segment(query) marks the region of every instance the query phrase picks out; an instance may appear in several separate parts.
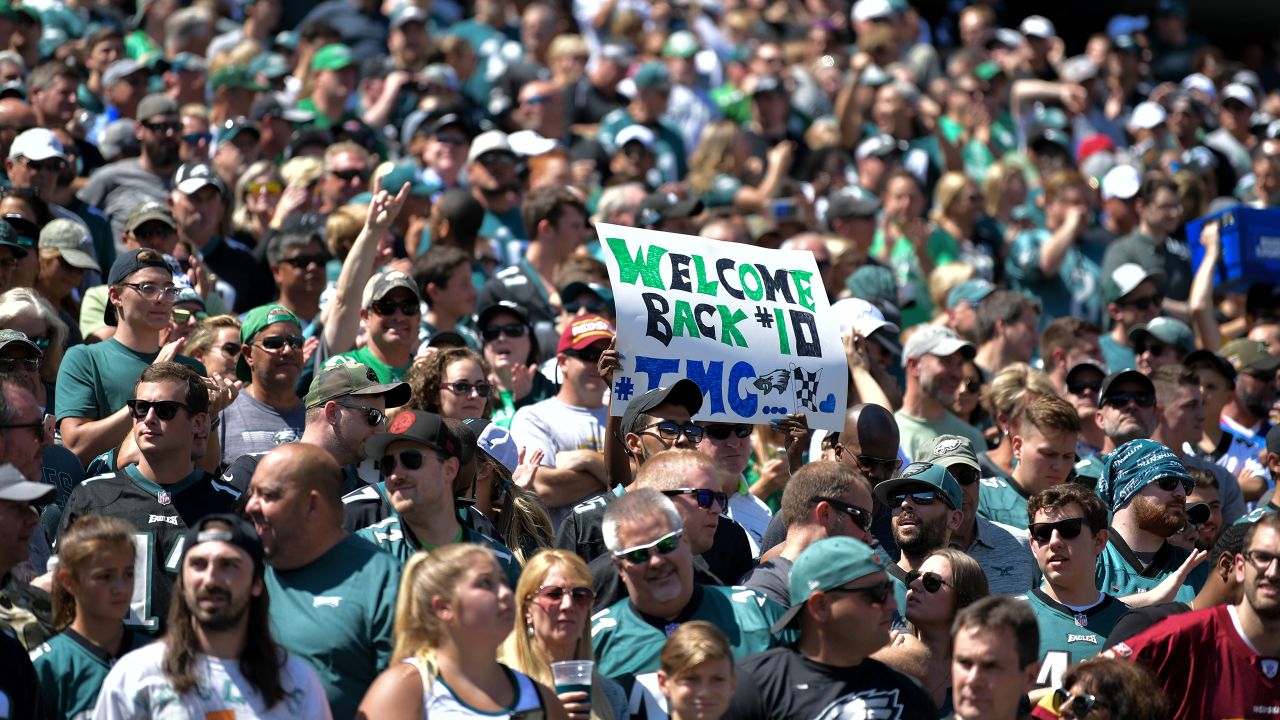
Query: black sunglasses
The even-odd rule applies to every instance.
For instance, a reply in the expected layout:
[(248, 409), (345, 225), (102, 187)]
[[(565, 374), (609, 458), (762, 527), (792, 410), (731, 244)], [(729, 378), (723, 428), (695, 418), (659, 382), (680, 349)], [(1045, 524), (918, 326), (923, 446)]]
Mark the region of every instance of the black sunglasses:
[(633, 432), (644, 435), (644, 431), (655, 428), (660, 439), (670, 442), (677, 441), (682, 433), (693, 445), (701, 442), (705, 435), (704, 429), (694, 424), (680, 424), (673, 421), (660, 421), (637, 429)]
[(602, 300), (575, 300), (563, 304), (564, 311), (570, 314), (575, 314), (584, 309), (590, 313), (599, 313), (612, 309), (610, 305)]
[(370, 306), (376, 314), (383, 316), (392, 316), (398, 310), (406, 316), (417, 316), (420, 311), (420, 306), (416, 301), (412, 300), (397, 302), (391, 300), (383, 299), (373, 302)]
[(238, 343), (230, 342), (221, 345), (221, 350), (230, 358), (234, 359), (238, 357), (242, 349), (242, 345)]
[(1081, 693), (1071, 696), (1065, 688), (1057, 688), (1053, 694), (1053, 704), (1060, 717), (1064, 720), (1084, 720), (1095, 707), (1102, 709), (1107, 707), (1106, 703), (1099, 702), (1094, 694), (1086, 693)]
[(840, 511), (851, 517), (855, 523), (864, 531), (869, 531), (871, 527), (873, 519), (873, 515), (870, 511), (837, 499), (825, 496), (816, 496), (810, 499), (810, 504), (816, 504), (820, 502), (825, 502)]
[(409, 470), (416, 470), (422, 467), (425, 455), (421, 450), (412, 449), (402, 451), (396, 454), (386, 454), (379, 460), (379, 467), (385, 477), (396, 471), (398, 464)]
[(0, 372), (13, 372), (20, 368), (29, 372), (39, 372), (41, 365), (41, 358), (0, 358)]
[(1131, 402), (1135, 402), (1140, 408), (1149, 408), (1154, 407), (1156, 400), (1154, 393), (1142, 392), (1126, 392), (1115, 392), (1108, 395), (1103, 401), (1104, 406), (1112, 407), (1117, 409), (1126, 407)]
[(349, 182), (355, 179), (364, 179), (367, 171), (358, 169), (347, 169), (345, 170), (331, 170), (329, 174), (345, 182)]
[(161, 421), (169, 421), (175, 418), (179, 409), (186, 409), (189, 415), (193, 413), (190, 407), (181, 402), (168, 400), (160, 401), (151, 401), (136, 399), (131, 399), (126, 402), (132, 417), (136, 420), (143, 420), (152, 409)]
[(1123, 301), (1119, 304), (1123, 306), (1143, 311), (1153, 308), (1159, 308), (1162, 303), (1163, 299), (1159, 294), (1140, 298), (1136, 298)]
[(525, 324), (513, 323), (514, 324), (495, 325), (491, 325), (482, 329), (482, 336), (485, 342), (496, 340), (500, 335), (510, 338), (516, 338), (523, 337), (528, 334), (528, 328)]
[(1027, 527), (1031, 536), (1038, 544), (1048, 544), (1051, 540), (1055, 529), (1063, 540), (1071, 540), (1077, 538), (1081, 533), (1086, 518), (1078, 517), (1053, 522), (1033, 523)]
[(1170, 492), (1183, 487), (1183, 481), (1177, 477), (1167, 476), (1158, 479), (1154, 483), (1163, 491)]
[(646, 563), (655, 555), (667, 555), (675, 551), (679, 546), (682, 535), (682, 530), (676, 530), (650, 543), (623, 550), (613, 553), (614, 557), (634, 565)]
[(915, 505), (928, 505), (932, 504), (938, 500), (938, 493), (934, 490), (919, 490), (921, 491), (895, 493), (888, 498), (891, 507), (899, 506), (908, 499)]
[(590, 347), (580, 350), (566, 350), (565, 355), (576, 358), (591, 365), (597, 365), (603, 353), (603, 349)]
[(876, 605), (883, 605), (893, 593), (894, 587), (892, 581), (886, 581), (869, 587), (839, 587), (830, 589), (824, 592), (831, 593), (843, 593), (847, 592), (860, 593), (865, 595), (870, 603)]
[(710, 424), (702, 426), (706, 436), (718, 441), (722, 441), (728, 438), (731, 434), (740, 439), (744, 439), (752, 435), (753, 425), (742, 423), (744, 424)]
[(946, 469), (961, 486), (970, 486), (979, 480), (980, 474), (978, 470), (967, 465), (961, 465), (955, 464), (946, 467)]
[(26, 423), (16, 423), (0, 424), (0, 429), (30, 429), (34, 431), (38, 443), (44, 443), (46, 434), (48, 414), (39, 421)]
[(143, 127), (153, 132), (159, 133), (176, 132), (180, 130), (181, 126), (179, 122), (172, 121), (164, 122), (144, 122), (141, 123)]
[(381, 424), (386, 418), (385, 412), (376, 408), (372, 408), (360, 405), (346, 403), (339, 401), (334, 401), (340, 406), (346, 408), (365, 412), (367, 421), (370, 427), (375, 427)]
[(896, 471), (901, 465), (901, 459), (896, 457), (894, 458), (880, 458), (868, 455), (854, 455), (857, 462), (865, 467), (869, 473), (874, 474), (878, 471), (891, 474)]
[(1165, 351), (1169, 346), (1165, 344), (1156, 342), (1150, 343), (1135, 343), (1133, 349), (1136, 356), (1148, 352), (1154, 355), (1163, 355)]
[(1077, 381), (1067, 383), (1067, 389), (1070, 394), (1077, 396), (1082, 397), (1089, 393), (1096, 395), (1101, 390), (1101, 381), (1095, 382), (1087, 382)]
[(912, 570), (906, 576), (906, 583), (909, 587), (919, 578), (925, 591), (931, 594), (939, 592), (943, 586), (949, 584), (940, 577), (937, 573), (931, 572), (921, 572)]
[(709, 511), (715, 503), (721, 510), (726, 510), (728, 505), (728, 497), (726, 493), (707, 489), (684, 488), (680, 489), (665, 490), (661, 493), (669, 498), (684, 495), (693, 495), (699, 508)]
[(269, 351), (278, 351), (284, 348), (286, 344), (291, 348), (297, 350), (301, 349), (305, 343), (305, 339), (300, 335), (287, 336), (283, 335), (266, 336), (253, 343), (247, 343), (250, 345), (255, 345)]
[(473, 384), (463, 381), (457, 381), (452, 383), (442, 383), (442, 387), (448, 389), (457, 394), (465, 397), (471, 395), (473, 392), (480, 397), (489, 397), (493, 388), (488, 382), (482, 381)]
[(313, 255), (302, 255), (290, 258), (285, 258), (280, 261), (300, 270), (305, 269), (313, 263), (322, 268), (326, 264), (328, 257), (323, 254), (317, 254)]

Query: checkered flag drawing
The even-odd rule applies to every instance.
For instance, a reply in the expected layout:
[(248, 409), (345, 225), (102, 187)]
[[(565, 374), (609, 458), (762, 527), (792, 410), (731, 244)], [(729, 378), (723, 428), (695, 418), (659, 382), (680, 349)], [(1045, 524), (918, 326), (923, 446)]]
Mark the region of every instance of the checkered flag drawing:
[(791, 364), (790, 369), (793, 382), (796, 412), (806, 409), (816, 412), (818, 411), (818, 393), (821, 371), (811, 372)]

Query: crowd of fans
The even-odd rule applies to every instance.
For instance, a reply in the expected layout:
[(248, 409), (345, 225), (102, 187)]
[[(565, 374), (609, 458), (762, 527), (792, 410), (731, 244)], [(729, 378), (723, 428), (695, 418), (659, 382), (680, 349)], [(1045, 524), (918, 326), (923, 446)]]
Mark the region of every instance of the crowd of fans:
[[(1266, 210), (1280, 205), (1280, 65), (1258, 46), (1219, 49), (1192, 28), (1207, 5), (1161, 0), (1143, 14), (1098, 18), (1098, 34), (1064, 40), (1047, 16), (1013, 17), (1001, 2), (945, 3), (925, 13), (905, 0), (735, 2), (603, 0), (228, 0), (4, 1), (0, 9), (0, 683), (0, 718), (622, 718), (1204, 719), (1280, 718), (1280, 291), (1256, 268), (1223, 272), (1240, 239), (1206, 215), (1237, 206)], [(849, 385), (840, 432), (813, 429), (803, 413), (758, 426), (716, 416), (695, 380), (681, 377), (624, 400), (610, 392), (634, 318), (619, 315), (596, 222), (812, 253), (845, 346)], [(699, 339), (677, 338), (677, 351), (699, 358)]]

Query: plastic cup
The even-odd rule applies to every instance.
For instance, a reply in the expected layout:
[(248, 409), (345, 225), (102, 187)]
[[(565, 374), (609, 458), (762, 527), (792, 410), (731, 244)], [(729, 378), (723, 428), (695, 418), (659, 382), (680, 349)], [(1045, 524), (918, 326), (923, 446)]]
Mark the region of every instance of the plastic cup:
[(573, 692), (584, 692), (588, 695), (585, 704), (590, 704), (591, 682), (594, 662), (590, 660), (570, 660), (550, 663), (557, 695)]

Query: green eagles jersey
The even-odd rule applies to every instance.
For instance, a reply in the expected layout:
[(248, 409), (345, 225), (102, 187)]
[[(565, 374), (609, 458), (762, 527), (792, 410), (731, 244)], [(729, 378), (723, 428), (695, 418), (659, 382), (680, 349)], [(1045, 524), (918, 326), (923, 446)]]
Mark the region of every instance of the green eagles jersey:
[(1068, 248), (1055, 275), (1047, 276), (1041, 271), (1040, 262), (1042, 249), (1051, 236), (1050, 230), (1032, 229), (1019, 234), (1012, 244), (1006, 264), (1006, 271), (1011, 289), (1038, 298), (1043, 307), (1041, 329), (1054, 318), (1072, 316), (1100, 324), (1105, 307), (1101, 301), (1101, 279), (1099, 267), (1082, 253), (1077, 243)]
[[(1123, 597), (1154, 588), (1168, 575), (1176, 571), (1188, 557), (1188, 551), (1166, 543), (1156, 552), (1150, 564), (1145, 567), (1117, 532), (1113, 531), (1103, 552), (1097, 560), (1095, 574), (1097, 586), (1105, 593), (1119, 597)], [(1186, 581), (1172, 599), (1179, 602), (1190, 603), (1208, 577), (1208, 564), (1202, 564), (1190, 572)]]
[(982, 478), (977, 513), (990, 520), (1021, 529), (1026, 529), (1028, 525), (1027, 507), (1029, 498), (1016, 483), (997, 478)]
[[(661, 175), (663, 182), (679, 182), (688, 174), (687, 155), (680, 130), (664, 119), (659, 119), (656, 124), (648, 126), (655, 136), (653, 151), (655, 156), (655, 167)], [(616, 137), (624, 128), (637, 124), (625, 106), (612, 111), (601, 120), (599, 133), (597, 139), (610, 154), (622, 150), (617, 146)]]
[(592, 634), (598, 674), (618, 681), (628, 693), (630, 713), (634, 717), (666, 717), (666, 700), (656, 687), (660, 653), (666, 638), (682, 623), (692, 620), (705, 620), (726, 631), (735, 660), (793, 640), (791, 631), (775, 635), (769, 628), (785, 613), (785, 609), (751, 588), (698, 585), (689, 604), (676, 620), (668, 623), (636, 612), (629, 599), (624, 599), (592, 616)]
[[(402, 523), (398, 515), (392, 509), (392, 515), (381, 521), (358, 531), (357, 535), (373, 543), (383, 550), (395, 556), (403, 566), (415, 552), (432, 549), (425, 547), (413, 534), (406, 524)], [(481, 544), (492, 550), (507, 576), (510, 586), (514, 589), (519, 579), (521, 568), (514, 555), (502, 542), (461, 525), (461, 535), (455, 542), (467, 542)]]
[(392, 629), (401, 568), (401, 564), (363, 539), (349, 535), (323, 555), (304, 567), (290, 570), (267, 569), (265, 577), (269, 595), (272, 633), (276, 641), (293, 655), (307, 662), (314, 669), (327, 696), (335, 718), (354, 717), (359, 702), (378, 674), (388, 666), (393, 644)]
[(36, 672), (47, 716), (75, 720), (92, 717), (101, 685), (115, 662), (125, 654), (149, 642), (149, 638), (125, 628), (118, 655), (113, 656), (68, 627), (60, 634), (50, 639), (31, 652), (30, 656)]
[(367, 345), (358, 349), (335, 355), (326, 360), (324, 367), (329, 368), (341, 364), (348, 359), (353, 360), (373, 369), (380, 383), (393, 383), (402, 381), (410, 365), (400, 366), (389, 366), (376, 357)]
[(1052, 599), (1037, 587), (1024, 597), (1036, 615), (1040, 638), (1041, 667), (1037, 680), (1037, 687), (1058, 688), (1062, 686), (1062, 679), (1069, 666), (1092, 657), (1102, 650), (1108, 636), (1118, 620), (1130, 608), (1115, 597), (1104, 593), (1100, 602), (1089, 608), (1078, 612)]

